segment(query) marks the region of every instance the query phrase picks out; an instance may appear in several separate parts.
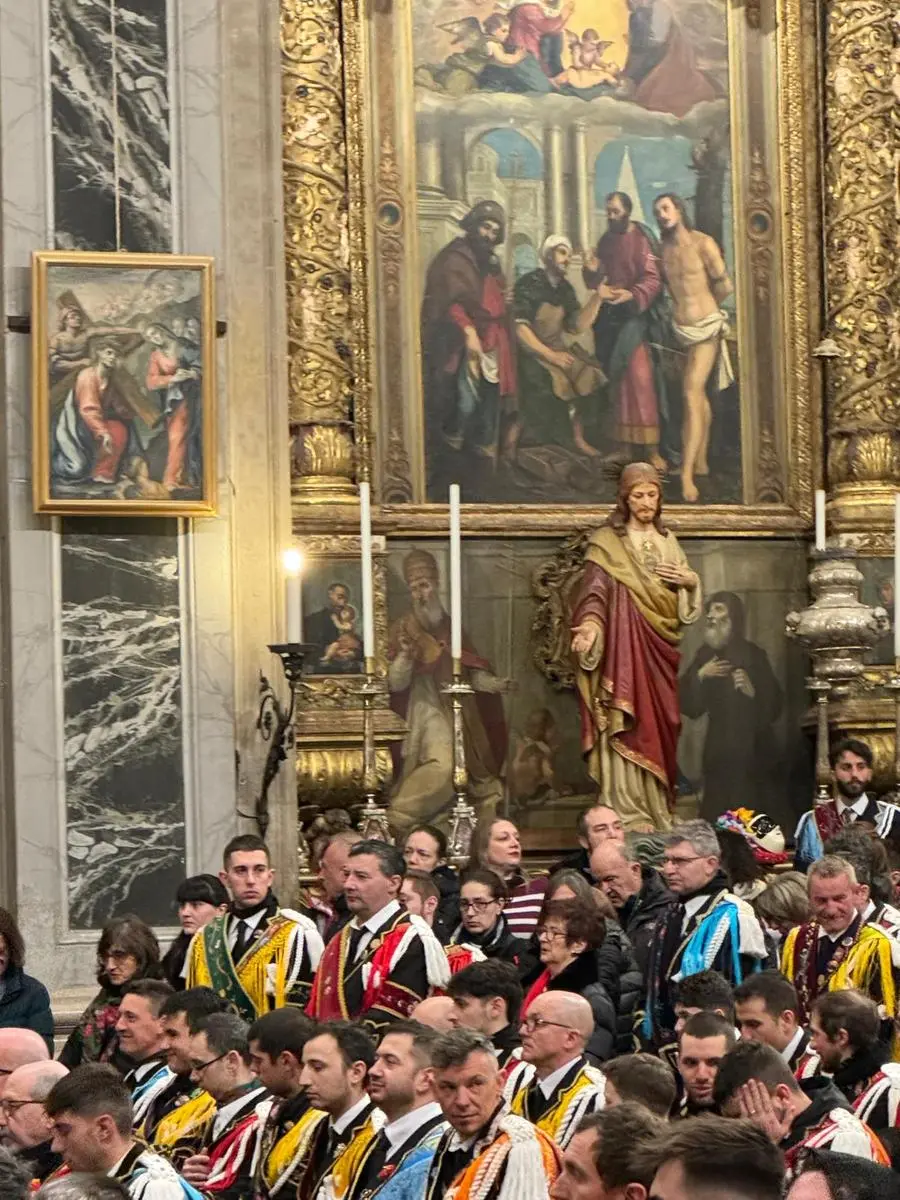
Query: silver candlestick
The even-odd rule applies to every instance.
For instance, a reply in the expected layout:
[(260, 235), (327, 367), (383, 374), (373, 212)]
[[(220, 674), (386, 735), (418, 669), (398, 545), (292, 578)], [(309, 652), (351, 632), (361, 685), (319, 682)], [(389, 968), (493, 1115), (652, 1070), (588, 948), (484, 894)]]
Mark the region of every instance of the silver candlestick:
[(448, 848), (449, 859), (454, 866), (463, 867), (468, 859), (476, 818), (475, 810), (468, 800), (468, 776), (465, 749), (463, 710), (463, 698), (474, 694), (474, 689), (462, 679), (461, 661), (453, 659), (453, 681), (443, 686), (442, 693), (450, 697), (452, 718), (452, 784), (456, 799), (452, 812)]
[(365, 669), (365, 679), (359, 690), (363, 701), (363, 790), (365, 801), (358, 823), (358, 828), (362, 837), (376, 839), (392, 844), (393, 840), (389, 827), (387, 810), (378, 804), (380, 785), (378, 775), (374, 728), (374, 711), (377, 702), (384, 692), (384, 685), (375, 675), (374, 660), (366, 658)]

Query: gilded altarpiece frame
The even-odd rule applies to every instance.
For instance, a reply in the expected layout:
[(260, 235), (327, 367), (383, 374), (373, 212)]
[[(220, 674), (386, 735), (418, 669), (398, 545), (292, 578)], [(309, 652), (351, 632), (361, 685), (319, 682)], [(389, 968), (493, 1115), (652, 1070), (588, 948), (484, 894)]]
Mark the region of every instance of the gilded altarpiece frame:
[[(494, 45), (507, 34), (508, 18), (465, 3), (451, 22), (445, 0), (415, 0), (410, 4), (374, 4), (345, 45), (351, 247), (367, 243), (366, 313), (355, 325), (369, 374), (356, 378), (358, 473), (374, 479), (385, 532), (434, 534), (445, 529), (444, 482), (454, 475), (462, 484), (470, 533), (560, 534), (605, 516), (614, 487), (616, 454), (602, 434), (592, 444), (602, 452), (560, 478), (558, 460), (537, 463), (544, 476), (519, 475), (517, 488), (467, 483), (468, 444), (441, 475), (429, 464), (428, 347), (423, 348), (422, 309), (427, 267), (437, 256), (439, 240), (422, 233), (429, 221), (449, 239), (462, 233), (459, 223), (481, 199), (499, 201), (509, 234), (519, 211), (516, 248), (498, 248), (510, 311), (521, 274), (540, 265), (541, 238), (562, 232), (572, 248), (569, 275), (583, 304), (582, 269), (604, 228), (604, 193), (630, 180), (648, 226), (656, 217), (653, 189), (673, 191), (671, 174), (646, 179), (646, 149), (622, 134), (626, 124), (682, 140), (681, 179), (704, 172), (704, 158), (725, 135), (729, 148), (720, 185), (725, 219), (716, 236), (733, 286), (727, 341), (735, 364), (733, 469), (729, 485), (702, 482), (698, 503), (680, 503), (678, 465), (671, 463), (665, 491), (673, 524), (682, 532), (707, 535), (799, 532), (808, 528), (821, 461), (820, 368), (813, 353), (821, 332), (815, 13), (799, 0), (749, 0), (744, 6), (717, 0), (706, 8), (721, 14), (726, 71), (704, 72), (721, 91), (679, 116), (621, 98), (622, 68), (627, 66), (628, 24), (608, 90), (569, 87), (567, 96), (528, 93), (534, 79), (485, 91), (479, 82), (491, 52), (485, 32), (494, 27)], [(422, 62), (423, 15), (443, 29), (445, 56)], [(520, 121), (533, 150), (509, 150), (515, 139), (500, 129)], [(581, 0), (575, 35), (592, 14), (601, 20), (605, 6)], [(666, 0), (676, 21), (696, 12), (695, 0)], [(564, 67), (578, 84), (600, 77), (574, 73), (570, 32)], [(699, 188), (686, 207), (698, 230), (703, 218)], [(364, 222), (353, 232), (353, 196), (363, 197)], [(496, 420), (496, 460), (503, 459), (502, 402)], [(648, 446), (630, 446), (630, 458), (645, 457)], [(508, 39), (490, 67), (511, 54)], [(528, 154), (541, 160), (529, 179)], [(680, 419), (669, 445), (680, 442)], [(600, 393), (599, 409), (614, 403)], [(590, 334), (581, 343), (591, 357)]]

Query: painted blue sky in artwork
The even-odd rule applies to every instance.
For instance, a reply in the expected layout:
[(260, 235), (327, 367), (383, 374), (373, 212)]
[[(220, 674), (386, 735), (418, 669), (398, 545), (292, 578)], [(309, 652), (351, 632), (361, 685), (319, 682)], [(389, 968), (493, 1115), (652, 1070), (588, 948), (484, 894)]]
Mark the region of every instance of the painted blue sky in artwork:
[(514, 178), (535, 180), (543, 178), (543, 163), (541, 151), (524, 136), (514, 129), (508, 128), (498, 128), (486, 132), (481, 140), (492, 148), (499, 156), (497, 173), (500, 178)]
[[(624, 157), (628, 148), (644, 220), (652, 229), (656, 228), (652, 213), (653, 200), (662, 192), (675, 192), (687, 201), (689, 213), (693, 211), (693, 199), (696, 187), (696, 174), (690, 167), (691, 141), (678, 135), (663, 138), (623, 138), (610, 142), (600, 151), (595, 164), (595, 202), (598, 210), (603, 212), (607, 193), (619, 188)], [(731, 181), (730, 172), (726, 172), (723, 201), (723, 213), (726, 244), (724, 250), (727, 263), (733, 263)]]

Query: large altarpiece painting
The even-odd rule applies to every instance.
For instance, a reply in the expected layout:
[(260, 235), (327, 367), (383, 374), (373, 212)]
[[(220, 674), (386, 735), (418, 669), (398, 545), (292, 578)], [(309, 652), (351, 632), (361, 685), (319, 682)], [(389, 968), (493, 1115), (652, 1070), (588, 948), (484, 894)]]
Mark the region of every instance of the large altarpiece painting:
[(817, 318), (816, 223), (812, 214), (814, 114), (805, 100), (800, 48), (807, 37), (797, 0), (759, 0), (745, 7), (721, 0), (545, 0), (495, 4), (474, 0), (413, 0), (408, 4), (377, 5), (368, 18), (363, 81), (367, 198), (371, 206), (370, 315), (379, 468), (384, 503), (403, 505), (403, 524), (426, 531), (454, 480), (486, 529), (502, 527), (504, 512), (532, 533), (570, 528), (574, 508), (606, 507), (622, 463), (646, 458), (665, 466), (667, 497), (683, 530), (797, 530), (809, 519), (818, 402), (811, 322)]

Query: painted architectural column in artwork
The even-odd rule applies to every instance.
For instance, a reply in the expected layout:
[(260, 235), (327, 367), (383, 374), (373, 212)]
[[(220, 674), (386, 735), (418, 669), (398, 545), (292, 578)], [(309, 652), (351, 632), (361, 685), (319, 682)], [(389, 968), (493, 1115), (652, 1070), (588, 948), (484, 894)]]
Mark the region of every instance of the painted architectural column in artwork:
[[(347, 333), (353, 324), (351, 268), (352, 249), (348, 229), (352, 200), (349, 174), (340, 0), (281, 0), (283, 170), (285, 219), (290, 235), (286, 240), (286, 278), (288, 309), (289, 402), (292, 447), (292, 493), (295, 503), (352, 501), (356, 492), (354, 480), (353, 394), (357, 362)], [(358, 36), (351, 30), (345, 30), (345, 37)]]
[(825, 91), (824, 140), (826, 323), (820, 355), (826, 359), (827, 473), (835, 529), (868, 531), (890, 527), (893, 495), (900, 487), (900, 353), (897, 346), (900, 315), (900, 276), (898, 272), (895, 152), (897, 133), (896, 100), (892, 89), (896, 5), (880, 0), (861, 5), (848, 0), (830, 0), (825, 9)]
[(591, 215), (594, 208), (589, 168), (586, 124), (580, 121), (575, 123), (572, 130), (572, 150), (575, 186), (576, 223), (577, 247), (586, 255), (593, 245)]
[(441, 160), (441, 148), (439, 136), (433, 129), (421, 132), (417, 142), (416, 151), (417, 182), (420, 189), (441, 193), (443, 192), (441, 173), (442, 169)]
[(557, 126), (548, 126), (544, 132), (544, 170), (545, 174), (547, 229), (548, 234), (566, 234), (564, 190), (563, 142), (562, 130)]
[(451, 199), (466, 200), (466, 170), (467, 158), (464, 134), (461, 129), (448, 128), (441, 131), (441, 175), (440, 179), (443, 189)]

